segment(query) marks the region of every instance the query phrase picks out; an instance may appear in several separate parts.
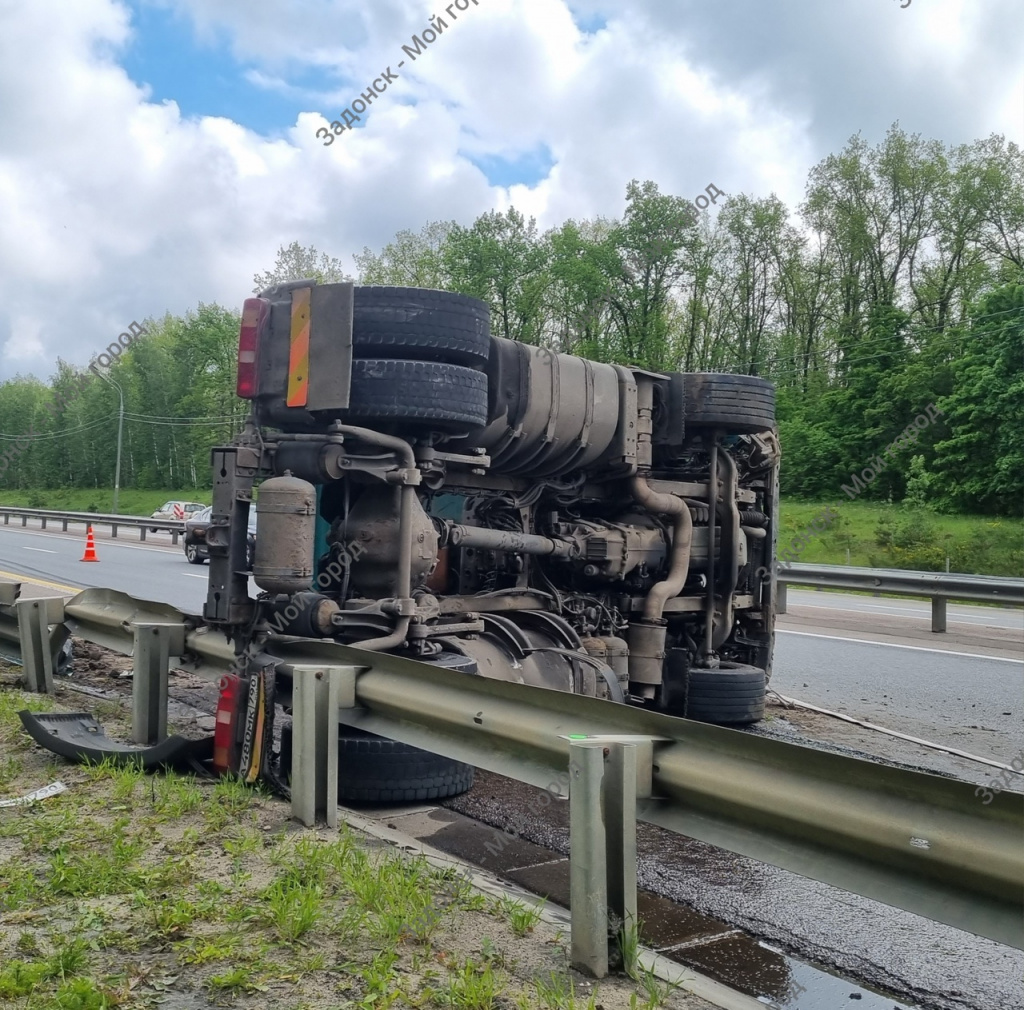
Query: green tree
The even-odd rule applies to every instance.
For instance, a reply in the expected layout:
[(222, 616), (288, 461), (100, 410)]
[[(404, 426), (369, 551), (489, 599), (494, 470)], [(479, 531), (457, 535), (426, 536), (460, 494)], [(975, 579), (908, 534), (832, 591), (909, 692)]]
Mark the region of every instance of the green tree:
[(444, 245), (443, 260), (445, 269), (455, 290), (488, 301), (492, 312), (491, 328), (495, 335), (528, 343), (537, 343), (546, 329), (545, 296), (550, 280), (546, 269), (550, 255), (547, 243), (539, 237), (534, 218), (527, 220), (513, 207), (504, 213), (495, 211), (482, 214), (469, 229), (456, 225), (451, 230)]
[(315, 278), (320, 284), (353, 280), (344, 270), (339, 259), (318, 252), (314, 246), (304, 247), (295, 241), (288, 246), (279, 247), (274, 267), (269, 271), (255, 274), (253, 293), (258, 294), (265, 289), (277, 284), (295, 280)]
[(669, 327), (669, 309), (673, 287), (681, 278), (683, 270), (679, 257), (693, 228), (693, 206), (683, 198), (661, 193), (654, 182), (632, 180), (627, 187), (625, 213), (622, 222), (611, 230), (608, 241), (616, 256), (616, 275), (611, 278), (609, 301), (617, 339), (615, 351), (619, 361), (653, 369), (668, 367), (672, 354)]
[(375, 254), (367, 247), (353, 257), (359, 272), (359, 283), (369, 285), (407, 286), (437, 289), (449, 288), (449, 278), (445, 267), (443, 253), (447, 241), (456, 221), (438, 221), (425, 224), (418, 233), (406, 230), (398, 232), (393, 241), (385, 245), (380, 254)]
[(934, 469), (949, 505), (961, 510), (1020, 515), (1024, 512), (1024, 273), (1017, 282), (1003, 285), (979, 299), (965, 333), (961, 355), (952, 365), (953, 377), (952, 392), (939, 403), (948, 418), (950, 435), (936, 445)]

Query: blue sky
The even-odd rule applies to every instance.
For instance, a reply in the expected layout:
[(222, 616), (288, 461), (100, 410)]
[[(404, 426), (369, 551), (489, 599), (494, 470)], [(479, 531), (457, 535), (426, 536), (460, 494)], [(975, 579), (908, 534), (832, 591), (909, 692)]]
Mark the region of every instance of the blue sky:
[[(183, 11), (139, 0), (133, 0), (127, 5), (131, 11), (133, 37), (118, 60), (133, 81), (150, 88), (152, 102), (175, 101), (185, 117), (219, 116), (230, 119), (258, 133), (276, 136), (292, 125), (300, 112), (308, 110), (310, 102), (256, 84), (246, 75), (260, 69), (256, 61), (240, 61), (235, 57), (228, 30), (217, 30), (214, 38), (199, 38), (195, 25)], [(289, 80), (296, 86), (311, 87), (324, 86), (324, 75), (320, 68), (290, 67)]]
[[(201, 33), (185, 12), (157, 0), (130, 0), (132, 37), (118, 60), (133, 81), (148, 88), (152, 102), (174, 101), (184, 117), (222, 116), (267, 137), (281, 137), (295, 122), (299, 114), (317, 106), (317, 99), (336, 89), (348, 87), (355, 96), (362, 83), (321, 66), (305, 66), (293, 60), (274, 78), (276, 86), (269, 86), (260, 59), (238, 59), (229, 30), (224, 27)], [(480, 170), (492, 186), (534, 185), (547, 176), (555, 163), (548, 146), (540, 144), (513, 157), (462, 151), (463, 156)], [(579, 14), (575, 21), (582, 31), (593, 34), (607, 24), (602, 16)], [(323, 105), (324, 115), (334, 115), (332, 106)], [(415, 98), (406, 98), (406, 104), (416, 105)]]
[[(15, 374), (52, 375), (57, 358), (84, 365), (132, 321), (184, 313), (205, 301), (235, 307), (251, 292), (253, 274), (272, 266), (278, 247), (298, 241), (347, 262), (365, 247), (379, 249), (399, 231), (451, 219), (467, 225), (482, 213), (514, 206), (545, 230), (567, 219), (619, 218), (630, 179), (654, 180), (662, 191), (693, 199), (711, 183), (726, 193), (778, 197), (795, 210), (811, 168), (858, 133), (877, 144), (892, 123), (947, 143), (967, 143), (997, 132), (1021, 143), (1024, 120), (1024, 71), (1019, 56), (1021, 0), (922, 0), (902, 9), (896, 0), (805, 0), (768, 4), (761, 0), (630, 0), (468, 0), (459, 15), (412, 0), (0, 0), (0, 381)], [(399, 75), (372, 104), (357, 128), (325, 148), (315, 135), (390, 65)], [(399, 68), (402, 48), (436, 11), (450, 23), (423, 55)]]

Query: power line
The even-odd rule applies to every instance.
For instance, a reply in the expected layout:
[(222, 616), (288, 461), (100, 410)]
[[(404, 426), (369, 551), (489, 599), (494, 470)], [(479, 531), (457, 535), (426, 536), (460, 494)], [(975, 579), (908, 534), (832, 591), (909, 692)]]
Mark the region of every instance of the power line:
[(198, 420), (166, 421), (151, 420), (140, 416), (130, 417), (126, 414), (125, 419), (130, 422), (146, 424), (154, 426), (177, 427), (211, 427), (224, 426), (230, 424), (230, 419), (205, 421)]
[(50, 440), (62, 438), (85, 431), (91, 430), (104, 425), (110, 420), (116, 419), (116, 415), (112, 418), (100, 419), (72, 429), (68, 429), (47, 433), (15, 435), (0, 434), (0, 439), (14, 442)]
[(227, 415), (195, 417), (180, 417), (173, 415), (149, 415), (126, 411), (125, 417), (139, 420), (166, 421), (176, 422), (183, 421), (206, 421), (211, 422), (236, 420), (240, 416), (244, 416), (245, 411), (241, 411), (235, 415)]

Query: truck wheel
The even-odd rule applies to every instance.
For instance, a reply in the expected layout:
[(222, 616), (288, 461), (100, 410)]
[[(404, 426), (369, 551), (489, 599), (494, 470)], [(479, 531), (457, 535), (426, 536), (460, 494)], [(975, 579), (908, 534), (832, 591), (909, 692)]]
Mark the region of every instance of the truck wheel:
[(714, 724), (734, 725), (758, 722), (764, 718), (766, 688), (765, 673), (762, 668), (723, 662), (719, 669), (690, 668), (687, 672), (683, 715), (687, 718)]
[(684, 416), (687, 427), (716, 427), (726, 429), (731, 432), (752, 434), (773, 428), (775, 424), (775, 397), (774, 386), (768, 380), (755, 376), (720, 373), (682, 373), (684, 388)]
[[(473, 785), (474, 767), (390, 739), (367, 733), (342, 724), (339, 729), (339, 802), (392, 803), (444, 799), (465, 792)], [(292, 748), (292, 728), (289, 724), (281, 730), (281, 771), (284, 776), (290, 776)]]
[(403, 422), (403, 426), (414, 426), (455, 433), (466, 433), (484, 426), (487, 418), (487, 379), (484, 373), (456, 365), (432, 362), (376, 358), (353, 360), (350, 405), (344, 419), (356, 422)]
[(355, 357), (415, 359), (454, 364), (475, 368), (486, 367), (490, 351), (489, 308), (485, 302), (465, 295), (422, 288), (373, 286), (358, 286), (354, 289), (353, 350)]

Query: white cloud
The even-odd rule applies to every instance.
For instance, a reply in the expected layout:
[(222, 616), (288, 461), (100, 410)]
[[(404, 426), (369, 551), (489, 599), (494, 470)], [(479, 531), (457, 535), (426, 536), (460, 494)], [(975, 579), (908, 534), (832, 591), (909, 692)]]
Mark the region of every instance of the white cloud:
[[(0, 379), (22, 369), (50, 375), (58, 355), (83, 364), (134, 319), (184, 311), (202, 300), (236, 306), (250, 292), (252, 274), (271, 265), (277, 246), (296, 240), (342, 257), (433, 219), (471, 220), (486, 209), (514, 204), (547, 227), (569, 217), (619, 216), (628, 180), (654, 178), (664, 190), (693, 198), (710, 182), (728, 192), (777, 193), (793, 207), (801, 198), (808, 168), (859, 130), (876, 142), (893, 119), (909, 130), (953, 142), (1019, 129), (1023, 75), (1012, 46), (1015, 0), (929, 0), (902, 10), (894, 3), (772, 5), (746, 0), (717, 5), (639, 0), (627, 6), (596, 0), (481, 0), (450, 21), (443, 9), (402, 0), (158, 0), (192, 21), (204, 39), (226, 38), (256, 84), (309, 102), (309, 108), (271, 138), (219, 117), (183, 118), (175, 102), (157, 103), (117, 65), (132, 32), (129, 10), (118, 0), (35, 0), (30, 4), (0, 0)], [(467, 157), (515, 158), (546, 147), (556, 162), (548, 177), (531, 186), (492, 187)], [(401, 77), (373, 102), (362, 128), (323, 148), (314, 131), (351, 101), (389, 64)], [(450, 22), (441, 36), (413, 62), (400, 50), (435, 11)], [(605, 18), (606, 28), (581, 34), (571, 13)], [(318, 92), (309, 85), (310, 67), (324, 71)]]

